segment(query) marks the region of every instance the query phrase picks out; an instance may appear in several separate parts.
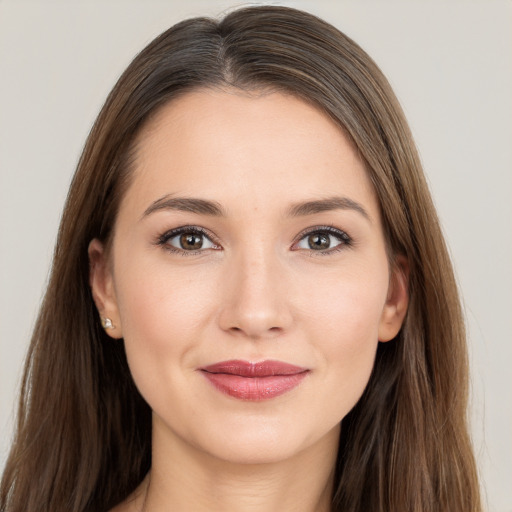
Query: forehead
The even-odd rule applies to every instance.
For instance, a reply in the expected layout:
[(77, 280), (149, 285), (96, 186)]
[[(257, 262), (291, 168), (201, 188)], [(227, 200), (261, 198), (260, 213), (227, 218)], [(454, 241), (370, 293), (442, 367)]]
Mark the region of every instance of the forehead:
[(241, 203), (263, 208), (296, 201), (337, 195), (350, 195), (355, 200), (367, 202), (369, 210), (377, 208), (374, 191), (362, 162), (352, 144), (339, 126), (318, 109), (294, 96), (281, 93), (249, 93), (236, 90), (215, 90), (205, 89), (187, 93), (163, 106), (144, 128), (137, 142), (134, 175), (128, 196), (135, 195), (134, 199), (153, 201), (166, 194), (191, 195), (233, 204), (236, 198), (244, 198)]

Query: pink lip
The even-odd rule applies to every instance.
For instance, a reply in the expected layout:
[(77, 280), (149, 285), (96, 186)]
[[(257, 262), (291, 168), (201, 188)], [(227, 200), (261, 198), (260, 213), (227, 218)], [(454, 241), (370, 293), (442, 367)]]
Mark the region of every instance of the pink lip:
[(299, 385), (309, 370), (301, 367), (278, 361), (265, 361), (254, 363), (238, 360), (229, 360), (200, 368), (203, 374), (218, 390), (230, 396), (244, 400), (260, 401), (274, 398), (287, 392)]

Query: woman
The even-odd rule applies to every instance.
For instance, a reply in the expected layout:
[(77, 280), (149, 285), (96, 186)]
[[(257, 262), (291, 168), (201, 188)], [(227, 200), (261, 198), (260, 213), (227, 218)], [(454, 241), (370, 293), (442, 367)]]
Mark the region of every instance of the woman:
[(0, 511), (306, 510), (481, 511), (474, 461), (465, 422), (467, 375), (464, 329), (452, 269), (407, 124), (389, 85), (374, 63), (355, 43), (329, 25), (308, 14), (288, 8), (258, 7), (235, 11), (219, 22), (199, 18), (182, 22), (161, 35), (135, 58), (111, 93), (92, 130), (72, 184), (59, 233), (52, 275), (33, 337), (25, 374), (17, 434), (2, 480)]

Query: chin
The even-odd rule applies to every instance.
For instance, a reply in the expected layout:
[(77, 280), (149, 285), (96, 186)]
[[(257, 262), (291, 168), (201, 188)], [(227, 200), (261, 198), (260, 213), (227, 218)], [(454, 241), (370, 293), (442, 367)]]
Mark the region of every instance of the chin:
[(267, 440), (257, 440), (243, 443), (230, 443), (230, 446), (226, 446), (224, 450), (215, 450), (217, 458), (221, 458), (228, 462), (235, 464), (246, 465), (275, 464), (290, 459), (305, 448), (300, 445), (292, 445), (282, 442), (270, 442)]
[[(310, 450), (316, 450), (319, 445), (325, 445), (330, 450), (337, 450), (339, 435), (339, 423), (326, 432), (322, 431), (310, 431), (301, 428), (304, 424), (281, 425), (263, 424), (254, 423), (241, 430), (236, 429), (218, 430), (210, 435), (205, 431), (202, 437), (200, 449), (215, 458), (233, 464), (248, 465), (274, 464), (300, 457)], [(224, 432), (220, 437), (217, 432)]]

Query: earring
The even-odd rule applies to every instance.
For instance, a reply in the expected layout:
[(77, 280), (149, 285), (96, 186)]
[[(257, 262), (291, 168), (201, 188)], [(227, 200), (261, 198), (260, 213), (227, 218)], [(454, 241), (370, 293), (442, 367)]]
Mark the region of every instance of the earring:
[(102, 326), (105, 330), (110, 329), (114, 329), (115, 327), (113, 324), (111, 319), (107, 317), (103, 318), (101, 318), (101, 322)]

